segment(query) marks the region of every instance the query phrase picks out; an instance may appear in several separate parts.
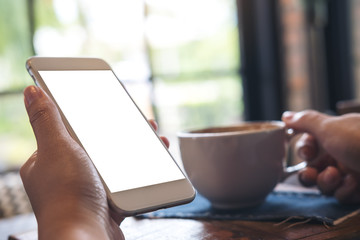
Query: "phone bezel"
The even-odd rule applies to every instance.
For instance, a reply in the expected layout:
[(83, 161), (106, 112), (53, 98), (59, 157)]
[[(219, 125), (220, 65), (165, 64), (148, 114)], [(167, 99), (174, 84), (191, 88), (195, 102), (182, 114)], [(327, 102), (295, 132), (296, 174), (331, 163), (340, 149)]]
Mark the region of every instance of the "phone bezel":
[[(99, 174), (107, 193), (110, 206), (116, 211), (125, 216), (129, 216), (156, 210), (162, 208), (169, 207), (190, 202), (195, 198), (195, 191), (184, 173), (184, 179), (133, 189), (113, 193), (109, 191), (108, 187)], [(81, 70), (111, 70), (134, 104), (138, 109), (144, 118), (145, 121), (147, 121), (145, 117), (142, 113), (112, 69), (104, 60), (97, 58), (68, 58), (46, 57), (31, 57), (26, 62), (26, 68), (36, 84), (46, 92), (55, 103), (71, 136), (82, 146), (74, 131), (57, 104), (53, 96), (42, 79), (38, 71)], [(163, 143), (165, 149), (169, 154), (176, 165), (177, 164), (173, 157)], [(180, 170), (182, 169), (178, 166)]]

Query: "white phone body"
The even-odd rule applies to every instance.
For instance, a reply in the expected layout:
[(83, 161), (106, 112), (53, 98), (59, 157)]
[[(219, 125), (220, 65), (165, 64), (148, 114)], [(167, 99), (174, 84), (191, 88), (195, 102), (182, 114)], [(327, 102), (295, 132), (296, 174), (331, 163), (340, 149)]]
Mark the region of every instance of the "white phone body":
[(134, 102), (122, 84), (117, 78), (111, 68), (105, 61), (95, 58), (55, 58), (33, 57), (26, 61), (26, 67), (36, 84), (40, 87), (53, 99), (61, 114), (64, 122), (71, 136), (84, 148), (97, 170), (102, 180), (107, 193), (110, 206), (116, 211), (124, 216), (129, 216), (156, 210), (190, 202), (194, 199), (195, 193), (194, 189), (177, 164), (163, 143)]

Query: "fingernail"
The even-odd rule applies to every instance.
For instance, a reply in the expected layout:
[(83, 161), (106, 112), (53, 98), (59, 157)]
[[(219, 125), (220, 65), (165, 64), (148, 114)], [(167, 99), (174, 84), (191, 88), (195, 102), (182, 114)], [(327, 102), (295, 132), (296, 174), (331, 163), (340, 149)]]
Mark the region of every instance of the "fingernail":
[(283, 120), (287, 120), (288, 121), (292, 120), (292, 119), (295, 114), (296, 113), (291, 111), (287, 111), (283, 113), (282, 118)]
[(24, 91), (24, 96), (26, 105), (29, 106), (38, 98), (42, 96), (42, 92), (41, 91), (38, 87), (34, 86), (28, 86)]

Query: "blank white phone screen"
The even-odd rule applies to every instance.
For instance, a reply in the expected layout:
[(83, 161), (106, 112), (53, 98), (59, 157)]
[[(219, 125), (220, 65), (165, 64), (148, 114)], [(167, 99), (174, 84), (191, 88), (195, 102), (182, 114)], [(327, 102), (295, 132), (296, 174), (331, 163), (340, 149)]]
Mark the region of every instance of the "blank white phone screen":
[(38, 71), (81, 143), (93, 162), (111, 192), (117, 192), (156, 184), (183, 179), (185, 178), (183, 174), (136, 106), (132, 101), (111, 70), (74, 70), (69, 71)]

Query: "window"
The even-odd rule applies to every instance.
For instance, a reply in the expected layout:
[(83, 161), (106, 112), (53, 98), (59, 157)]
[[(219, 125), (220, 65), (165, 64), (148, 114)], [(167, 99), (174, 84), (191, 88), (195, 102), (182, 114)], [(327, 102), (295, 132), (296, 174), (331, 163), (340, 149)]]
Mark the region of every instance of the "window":
[(23, 103), (22, 88), (26, 85), (31, 83), (24, 66), (25, 61), (28, 56), (32, 55), (30, 34), (27, 15), (27, 5), (25, 0), (13, 0), (11, 1), (1, 1), (0, 4), (0, 94), (0, 170), (8, 165), (16, 165), (27, 159), (30, 155), (36, 149), (34, 139), (27, 117)]
[(170, 135), (182, 128), (197, 128), (212, 125), (220, 125), (233, 123), (239, 120), (242, 114), (241, 87), (241, 82), (238, 75), (239, 58), (236, 10), (236, 2), (231, 0), (216, 0), (182, 1), (154, 0), (148, 1), (146, 21), (147, 27), (146, 38), (149, 48), (149, 52), (154, 81), (154, 97), (156, 113), (159, 117), (159, 122), (166, 134)]
[(87, 56), (100, 57), (109, 62), (118, 76), (122, 80), (137, 103), (148, 118), (156, 117), (160, 125), (161, 133), (171, 138), (181, 129), (234, 123), (242, 118), (242, 95), (241, 80), (238, 75), (239, 57), (237, 25), (235, 0), (185, 1), (164, 0), (130, 1), (108, 0), (98, 1), (76, 0), (15, 0), (0, 2), (0, 36), (0, 103), (0, 164), (19, 164), (25, 161), (36, 148), (34, 138), (23, 105), (22, 88), (33, 83), (24, 67), (25, 61), (28, 57), (35, 54), (45, 56)]
[(360, 99), (360, 1), (355, 0), (351, 0), (351, 10), (352, 30), (353, 58), (353, 62), (354, 76), (356, 93), (355, 94), (357, 100), (359, 101)]

